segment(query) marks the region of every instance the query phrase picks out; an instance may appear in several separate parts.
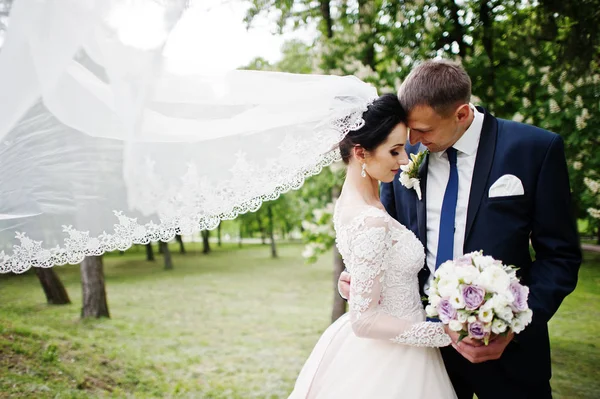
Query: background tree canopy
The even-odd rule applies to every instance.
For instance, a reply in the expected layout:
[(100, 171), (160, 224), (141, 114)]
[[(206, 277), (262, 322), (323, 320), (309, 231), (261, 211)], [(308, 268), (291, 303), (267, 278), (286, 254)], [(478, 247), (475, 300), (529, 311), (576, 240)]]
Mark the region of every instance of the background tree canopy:
[(590, 220), (588, 232), (597, 231), (600, 203), (598, 188), (600, 177), (600, 157), (595, 150), (599, 144), (598, 127), (600, 123), (600, 0), (543, 0), (537, 1), (461, 0), (414, 0), (410, 1), (381, 0), (248, 0), (250, 7), (245, 21), (250, 27), (253, 19), (261, 13), (275, 15), (279, 31), (317, 24), (319, 32), (312, 46), (290, 43), (283, 49), (283, 59), (274, 66), (256, 59), (251, 68), (304, 73), (309, 70), (315, 73), (352, 74), (375, 85), (381, 92), (394, 92), (415, 64), (428, 58), (443, 57), (460, 61), (472, 78), (474, 101), (499, 117), (529, 123), (560, 134), (565, 140), (574, 198), (574, 211), (579, 218)]

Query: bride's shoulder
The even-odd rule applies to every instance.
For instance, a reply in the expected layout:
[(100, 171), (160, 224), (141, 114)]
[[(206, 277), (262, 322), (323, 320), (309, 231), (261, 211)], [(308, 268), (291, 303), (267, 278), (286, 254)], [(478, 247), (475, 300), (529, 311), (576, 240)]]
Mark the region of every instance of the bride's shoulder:
[(338, 227), (358, 227), (362, 228), (367, 227), (386, 227), (391, 225), (393, 218), (388, 214), (386, 210), (372, 205), (348, 206), (341, 205), (335, 207), (334, 216), (334, 220)]

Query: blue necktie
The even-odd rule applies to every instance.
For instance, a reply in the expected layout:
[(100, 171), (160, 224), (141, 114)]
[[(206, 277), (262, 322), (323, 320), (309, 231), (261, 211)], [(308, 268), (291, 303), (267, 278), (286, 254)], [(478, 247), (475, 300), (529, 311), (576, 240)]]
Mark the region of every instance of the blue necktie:
[(450, 146), (446, 151), (450, 165), (450, 173), (443, 200), (441, 211), (439, 234), (438, 247), (436, 259), (436, 270), (442, 263), (453, 258), (455, 221), (458, 191), (457, 151), (457, 150)]

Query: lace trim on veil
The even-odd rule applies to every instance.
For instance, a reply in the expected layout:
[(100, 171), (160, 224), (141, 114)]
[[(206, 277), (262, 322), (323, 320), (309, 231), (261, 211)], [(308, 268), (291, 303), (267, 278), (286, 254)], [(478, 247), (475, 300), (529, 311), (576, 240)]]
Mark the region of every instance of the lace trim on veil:
[[(198, 181), (194, 166), (190, 165), (187, 173), (181, 179), (180, 189), (170, 200), (169, 210), (164, 203), (158, 223), (151, 221), (143, 225), (120, 209), (112, 211), (117, 219), (112, 232), (104, 232), (97, 236), (90, 236), (89, 231), (81, 231), (69, 226), (63, 226), (64, 238), (63, 244), (50, 248), (45, 247), (42, 241), (33, 240), (24, 233), (15, 233), (19, 245), (14, 245), (12, 253), (0, 252), (0, 273), (22, 273), (33, 267), (49, 268), (55, 265), (78, 264), (87, 256), (98, 256), (111, 251), (128, 249), (134, 244), (145, 244), (158, 241), (169, 241), (177, 234), (192, 234), (206, 229), (211, 230), (216, 228), (221, 220), (231, 220), (242, 214), (258, 210), (263, 202), (277, 199), (281, 194), (298, 189), (303, 185), (306, 178), (320, 173), (322, 169), (342, 159), (336, 144), (350, 131), (359, 129), (364, 125), (363, 114), (372, 100), (360, 107), (356, 107), (343, 117), (333, 119), (326, 126), (336, 134), (320, 135), (318, 131), (308, 142), (331, 149), (306, 162), (299, 163), (290, 167), (289, 154), (284, 149), (277, 160), (261, 170), (252, 169), (247, 163), (238, 167), (250, 168), (257, 177), (253, 182), (246, 182), (245, 188), (239, 188), (237, 180), (218, 187), (203, 187), (201, 179)], [(255, 185), (269, 181), (269, 188), (261, 194), (245, 198), (235, 195), (236, 190), (242, 191), (250, 185)], [(207, 209), (196, 197), (207, 188), (211, 189), (216, 198), (212, 198), (212, 209)], [(300, 143), (303, 139), (286, 139), (284, 146), (288, 149), (299, 143), (303, 146), (308, 143)], [(277, 164), (286, 166), (284, 174), (277, 173)], [(152, 202), (152, 195), (148, 195), (148, 203)], [(238, 154), (238, 163), (243, 157)], [(156, 190), (160, 189), (161, 185), (155, 185)]]

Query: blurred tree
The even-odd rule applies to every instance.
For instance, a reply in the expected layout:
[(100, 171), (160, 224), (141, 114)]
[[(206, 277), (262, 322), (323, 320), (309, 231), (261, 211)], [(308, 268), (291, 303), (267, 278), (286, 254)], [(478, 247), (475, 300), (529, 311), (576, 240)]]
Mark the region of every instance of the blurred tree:
[(174, 269), (172, 259), (169, 247), (167, 242), (159, 241), (158, 240), (159, 248), (159, 252), (163, 255), (164, 261), (164, 269), (166, 270), (170, 270)]
[(185, 254), (186, 253), (185, 248), (182, 237), (180, 234), (177, 234), (175, 237), (177, 242), (179, 243), (180, 248), (180, 252), (181, 254)]
[(107, 302), (104, 277), (102, 256), (86, 256), (80, 266), (82, 286), (82, 305), (81, 318), (91, 318), (110, 317)]
[(220, 221), (217, 228), (217, 243), (218, 247), (221, 247), (222, 245), (222, 221)]
[(146, 257), (147, 261), (154, 261), (155, 259), (152, 244), (151, 242), (150, 242), (145, 245), (146, 253)]
[(203, 254), (207, 254), (211, 252), (210, 244), (209, 240), (210, 236), (210, 231), (208, 230), (203, 230), (201, 233), (202, 237), (203, 247)]
[(600, 156), (591, 153), (598, 144), (596, 129), (600, 116), (600, 28), (600, 0), (467, 0), (459, 2), (448, 0), (391, 1), (387, 0), (333, 0), (316, 2), (308, 0), (248, 0), (250, 7), (246, 17), (248, 25), (260, 13), (277, 14), (277, 27), (281, 30), (315, 24), (320, 31), (309, 53), (314, 57), (312, 64), (320, 66), (314, 72), (352, 74), (384, 91), (395, 91), (414, 64), (424, 59), (443, 57), (461, 61), (472, 78), (474, 101), (499, 117), (525, 122), (561, 134), (565, 140), (574, 196), (574, 212), (581, 218), (589, 218), (590, 196), (583, 178), (592, 178), (600, 172)]
[(70, 304), (71, 302), (64, 286), (53, 268), (45, 268), (35, 267), (35, 272), (41, 284), (47, 299), (47, 303), (55, 305)]

